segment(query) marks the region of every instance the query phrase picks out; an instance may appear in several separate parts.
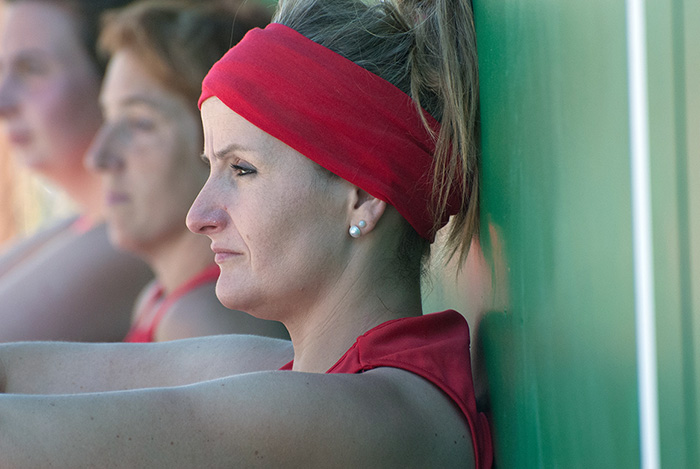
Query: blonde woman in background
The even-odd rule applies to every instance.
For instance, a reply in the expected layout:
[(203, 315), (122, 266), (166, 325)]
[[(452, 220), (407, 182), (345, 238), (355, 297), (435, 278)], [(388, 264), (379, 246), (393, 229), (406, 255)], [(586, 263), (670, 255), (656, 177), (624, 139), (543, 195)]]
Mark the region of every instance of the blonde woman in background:
[(0, 25), (0, 115), (11, 152), (18, 162), (62, 190), (74, 201), (81, 213), (76, 217), (63, 220), (7, 247), (0, 257), (0, 341), (55, 339), (86, 341), (121, 341), (129, 327), (131, 307), (138, 293), (153, 275), (146, 264), (132, 256), (116, 250), (110, 245), (104, 224), (99, 178), (84, 167), (83, 158), (101, 123), (98, 95), (104, 68), (94, 53), (99, 15), (106, 9), (126, 5), (127, 0), (5, 0)]
[(133, 253), (146, 261), (157, 276), (144, 291), (135, 309), (132, 327), (125, 338), (126, 342), (154, 342), (204, 335), (240, 333), (289, 338), (280, 322), (262, 320), (240, 311), (232, 311), (223, 306), (216, 297), (215, 288), (219, 273), (208, 239), (190, 232), (185, 224), (187, 211), (207, 178), (208, 168), (200, 157), (203, 144), (202, 128), (197, 105), (202, 80), (213, 64), (252, 27), (265, 27), (270, 18), (268, 11), (251, 3), (240, 3), (237, 8), (217, 6), (209, 2), (186, 4), (173, 0), (164, 0), (157, 2), (141, 2), (124, 11), (115, 12), (105, 16), (100, 45), (111, 56), (100, 96), (105, 121), (87, 155), (87, 166), (102, 176), (106, 218), (111, 242), (119, 248)]

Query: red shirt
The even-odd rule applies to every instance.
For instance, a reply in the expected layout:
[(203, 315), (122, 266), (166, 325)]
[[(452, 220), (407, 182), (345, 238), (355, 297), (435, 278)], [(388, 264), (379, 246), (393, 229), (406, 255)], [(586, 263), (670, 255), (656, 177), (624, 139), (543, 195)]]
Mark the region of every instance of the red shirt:
[[(379, 367), (390, 367), (402, 369), (417, 374), (435, 385), (451, 398), (463, 413), (470, 429), (475, 453), (477, 468), (488, 468), (492, 466), (493, 451), (489, 425), (485, 415), (477, 411), (471, 369), (469, 326), (464, 317), (455, 311), (449, 310), (443, 312), (388, 321), (359, 336), (353, 346), (326, 373), (359, 373)], [(281, 370), (291, 370), (294, 362), (289, 362)]]
[(203, 270), (173, 291), (170, 295), (166, 296), (163, 287), (158, 282), (151, 286), (148, 299), (137, 313), (135, 319), (123, 341), (131, 343), (151, 342), (155, 342), (155, 336), (156, 330), (162, 319), (177, 300), (191, 291), (204, 284), (216, 282), (220, 273), (219, 265), (213, 264)]

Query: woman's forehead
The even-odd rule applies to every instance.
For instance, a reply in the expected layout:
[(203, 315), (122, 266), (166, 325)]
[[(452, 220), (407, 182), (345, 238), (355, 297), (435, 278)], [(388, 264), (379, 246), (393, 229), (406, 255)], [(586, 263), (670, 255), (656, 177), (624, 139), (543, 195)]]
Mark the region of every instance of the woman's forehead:
[(138, 105), (152, 108), (160, 111), (175, 120), (179, 117), (180, 113), (192, 113), (185, 97), (170, 89), (150, 72), (150, 70), (140, 57), (127, 48), (116, 51), (111, 57), (101, 91), (100, 98), (103, 107), (133, 107)]
[(283, 147), (291, 148), (254, 125), (229, 108), (218, 98), (214, 96), (203, 102), (201, 112), (205, 138), (205, 153), (209, 156), (222, 153), (225, 149), (234, 148), (239, 150), (254, 151), (263, 153), (274, 151), (278, 151)]
[(293, 167), (305, 172), (309, 171), (318, 176), (316, 164), (306, 157), (285, 143), (257, 127), (230, 109), (219, 98), (211, 97), (202, 103), (201, 112), (204, 131), (204, 156), (208, 159), (225, 159), (232, 156), (241, 157), (256, 165), (262, 165), (269, 168), (273, 166), (283, 166), (287, 172)]
[(203, 123), (206, 124), (207, 120), (210, 120), (215, 117), (220, 117), (224, 116), (228, 113), (233, 113), (233, 111), (223, 104), (221, 100), (214, 95), (203, 102), (201, 106), (201, 112)]
[(240, 147), (246, 147), (255, 142), (255, 137), (257, 133), (261, 131), (243, 119), (225, 105), (217, 97), (211, 97), (202, 104), (201, 111), (202, 121), (205, 138), (205, 153), (210, 156), (214, 153), (221, 153), (223, 149), (234, 145)]
[(74, 18), (70, 12), (58, 6), (42, 2), (21, 2), (3, 5), (2, 18), (0, 25), (3, 45), (7, 48), (36, 50), (60, 54), (70, 52), (81, 51), (81, 45)]

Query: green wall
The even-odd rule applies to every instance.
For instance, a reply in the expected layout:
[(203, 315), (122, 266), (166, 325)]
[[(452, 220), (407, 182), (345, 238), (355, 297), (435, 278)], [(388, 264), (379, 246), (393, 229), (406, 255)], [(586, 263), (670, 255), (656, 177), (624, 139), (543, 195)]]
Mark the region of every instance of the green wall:
[[(500, 467), (640, 467), (640, 444), (635, 327), (635, 297), (630, 156), (626, 13), (623, 1), (475, 0), (480, 66), (483, 156), (482, 237), (484, 251), (494, 274), (495, 290), (506, 290), (506, 311), (487, 314), (479, 329), (485, 353), (497, 462)], [(663, 467), (700, 467), (698, 452), (698, 403), (700, 370), (698, 363), (700, 250), (700, 13), (697, 1), (648, 0), (647, 4), (648, 66), (651, 188), (658, 359), (661, 463)]]
[[(641, 466), (636, 352), (634, 259), (630, 155), (626, 12), (623, 0), (474, 0), (480, 61), (483, 165), (481, 243), (474, 246), (459, 276), (453, 264), (445, 268), (437, 261), (430, 281), (423, 286), (425, 311), (455, 308), (467, 315), (472, 327), (477, 393), (490, 409), (498, 467), (624, 468)], [(662, 468), (700, 468), (700, 113), (700, 3), (696, 0), (646, 0), (650, 167), (660, 456)]]

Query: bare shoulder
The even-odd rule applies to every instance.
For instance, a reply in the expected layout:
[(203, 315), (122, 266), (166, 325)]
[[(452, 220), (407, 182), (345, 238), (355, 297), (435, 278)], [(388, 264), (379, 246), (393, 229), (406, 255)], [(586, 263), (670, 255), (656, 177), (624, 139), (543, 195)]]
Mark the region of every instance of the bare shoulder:
[(388, 462), (398, 456), (401, 467), (474, 467), (474, 451), (470, 430), (466, 419), (455, 403), (432, 383), (413, 373), (395, 368), (378, 368), (359, 375), (347, 375), (358, 377), (356, 402), (356, 406), (369, 406), (368, 412), (377, 412), (388, 422), (387, 427), (377, 437), (393, 450), (394, 456), (387, 454)]
[(249, 334), (284, 339), (288, 339), (288, 333), (282, 324), (278, 322), (262, 320), (254, 317), (245, 312), (229, 309), (222, 305), (216, 296), (214, 283), (208, 283), (200, 286), (188, 292), (177, 300), (170, 308), (157, 328), (156, 333), (157, 340), (162, 341), (201, 336), (225, 334)]
[(104, 226), (100, 226), (86, 233), (71, 233), (27, 261), (13, 269), (0, 281), (0, 317), (5, 325), (0, 333), (0, 341), (37, 340), (48, 340), (55, 339), (89, 341), (120, 341), (128, 329), (133, 304), (140, 290), (153, 275), (146, 264), (132, 256), (115, 250), (110, 244)]
[[(458, 409), (442, 392), (418, 376), (399, 369), (381, 368), (362, 374), (315, 374), (284, 371), (245, 374), (203, 384), (199, 398), (187, 400), (196, 403), (194, 414), (216, 416), (205, 423), (215, 429), (245, 436), (236, 443), (242, 445), (241, 453), (255, 448), (259, 459), (253, 458), (245, 464), (265, 466), (326, 467), (474, 467), (474, 453), (468, 426)], [(203, 398), (212, 392), (227, 396), (220, 399)], [(245, 429), (239, 428), (237, 422), (245, 422)]]
[(70, 218), (58, 221), (23, 238), (20, 238), (4, 246), (0, 250), (0, 276), (7, 274), (12, 268), (22, 263), (32, 256), (40, 252), (44, 248), (52, 243), (60, 240), (62, 236), (69, 232), (69, 227), (75, 218)]

